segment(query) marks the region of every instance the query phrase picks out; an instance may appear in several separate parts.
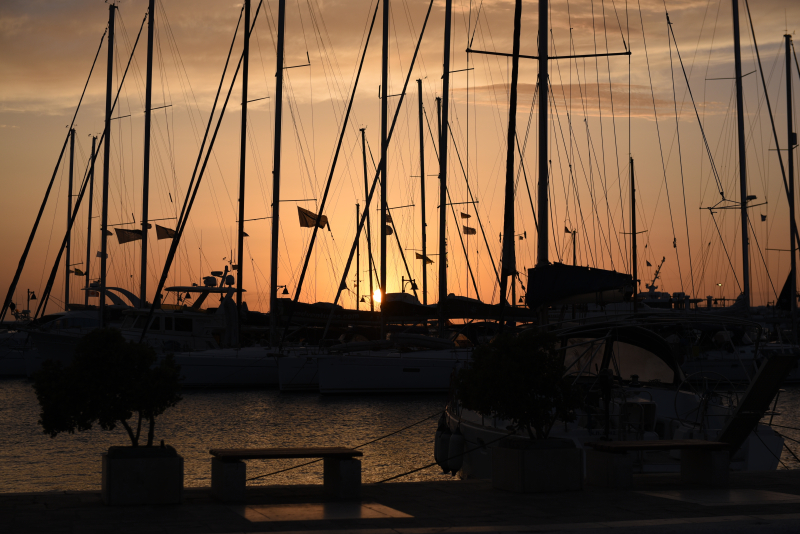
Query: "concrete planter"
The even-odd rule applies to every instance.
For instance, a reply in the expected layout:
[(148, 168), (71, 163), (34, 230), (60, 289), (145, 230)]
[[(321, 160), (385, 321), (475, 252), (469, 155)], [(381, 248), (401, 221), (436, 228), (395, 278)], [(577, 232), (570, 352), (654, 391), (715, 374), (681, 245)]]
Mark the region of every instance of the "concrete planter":
[(177, 504), (181, 502), (183, 490), (184, 460), (170, 445), (165, 447), (110, 447), (108, 453), (102, 455), (102, 497), (105, 505)]
[(582, 450), (575, 447), (571, 440), (518, 440), (510, 441), (492, 449), (492, 483), (494, 488), (509, 491), (523, 493), (542, 493), (582, 490), (584, 476)]

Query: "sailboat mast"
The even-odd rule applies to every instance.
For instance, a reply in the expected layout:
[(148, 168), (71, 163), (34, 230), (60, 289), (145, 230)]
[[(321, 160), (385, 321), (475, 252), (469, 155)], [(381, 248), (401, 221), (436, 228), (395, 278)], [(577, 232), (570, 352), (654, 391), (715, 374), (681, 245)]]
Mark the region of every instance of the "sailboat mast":
[[(240, 143), (239, 207), (238, 219), (237, 266), (237, 282), (236, 299), (237, 309), (241, 317), (242, 299), (242, 289), (244, 257), (243, 251), (245, 205), (245, 181), (246, 159), (247, 127), (247, 110), (248, 88), (249, 58), (250, 18), (250, 0), (244, 0), (244, 43), (242, 71), (242, 108)], [(276, 285), (271, 292), (277, 295)]]
[(548, 250), (549, 213), (548, 200), (548, 105), (549, 101), (548, 48), (548, 0), (539, 0), (539, 7), (538, 54), (539, 72), (538, 76), (539, 100), (539, 113), (538, 117), (539, 135), (539, 173), (537, 206), (538, 210), (537, 266), (549, 265)]
[[(382, 57), (381, 92), (381, 179), (380, 254), (380, 283), (381, 303), (385, 300), (386, 289), (387, 257), (387, 237), (386, 233), (387, 219), (387, 202), (388, 182), (387, 171), (388, 167), (387, 160), (388, 94), (388, 57), (389, 35), (389, 0), (383, 0), (382, 24)], [(381, 310), (381, 339), (385, 339), (386, 333), (386, 321), (382, 305)]]
[(452, 0), (446, 0), (445, 5), (444, 45), (443, 58), (443, 79), (439, 132), (439, 203), (440, 207), (439, 216), (439, 335), (444, 337), (446, 316), (447, 283), (446, 230), (447, 186), (447, 174), (448, 152), (447, 129), (449, 118), (449, 94)]
[(515, 148), (517, 96), (521, 23), (521, 0), (516, 0), (515, 4), (510, 97), (507, 140), (506, 179), (505, 186), (503, 240), (501, 275), (500, 280), (500, 302), (501, 310), (506, 306), (508, 277), (512, 277), (512, 293), (516, 267), (515, 255), (514, 186)]
[(147, 279), (147, 254), (149, 218), (150, 144), (151, 124), (153, 52), (154, 44), (154, 20), (155, 0), (149, 0), (148, 15), (148, 39), (146, 73), (145, 108), (144, 141), (143, 181), (142, 204), (142, 233), (140, 283), (140, 307), (147, 307), (146, 297)]
[(748, 229), (746, 159), (745, 129), (744, 122), (742, 80), (738, 0), (732, 0), (733, 16), (735, 75), (737, 118), (738, 150), (740, 185), (741, 234), (742, 242), (742, 272), (743, 284), (742, 295), (747, 309), (749, 310), (750, 304), (749, 252), (749, 234)]
[(631, 205), (631, 259), (633, 282), (633, 306), (634, 314), (638, 309), (637, 303), (638, 283), (637, 247), (636, 238), (637, 235), (636, 224), (635, 191), (634, 160), (630, 156), (630, 183)]
[(70, 291), (70, 272), (71, 250), (71, 232), (70, 227), (72, 216), (73, 179), (74, 171), (74, 151), (75, 131), (72, 127), (70, 130), (70, 143), (69, 166), (68, 178), (67, 221), (66, 255), (65, 264), (65, 279), (64, 286), (65, 290), (64, 309), (66, 312), (68, 310)]
[[(371, 232), (369, 211), (367, 208), (366, 213), (366, 222), (367, 256), (369, 283), (369, 295), (370, 311), (374, 311), (374, 301), (373, 297), (374, 293), (373, 280), (373, 274), (372, 270), (373, 262), (371, 246)], [(365, 134), (365, 128), (360, 128), (362, 144), (362, 157), (364, 174), (365, 200), (369, 195), (369, 191), (367, 171), (366, 149)]]
[(791, 318), (793, 342), (796, 345), (798, 341), (796, 329), (797, 312), (796, 283), (796, 250), (794, 236), (796, 232), (794, 178), (794, 170), (793, 149), (797, 142), (796, 135), (793, 131), (792, 102), (792, 80), (790, 51), (791, 45), (791, 35), (786, 34), (785, 39), (786, 77), (787, 107), (788, 161), (789, 202), (790, 218), (790, 241), (791, 261), (790, 280)]
[(103, 178), (102, 185), (101, 227), (100, 274), (99, 303), (98, 307), (99, 319), (99, 325), (102, 329), (105, 325), (105, 302), (107, 273), (108, 199), (110, 159), (110, 130), (113, 71), (114, 47), (114, 27), (116, 6), (112, 2), (109, 6), (107, 74), (105, 112)]
[(94, 176), (95, 163), (96, 145), (97, 137), (92, 135), (92, 141), (90, 165), (89, 184), (88, 211), (87, 220), (86, 259), (84, 274), (86, 279), (84, 292), (85, 296), (84, 301), (85, 306), (88, 306), (89, 300), (90, 269), (91, 261), (91, 238), (93, 202)]
[(281, 132), (282, 110), (282, 95), (284, 67), (285, 0), (279, 0), (277, 55), (276, 86), (275, 99), (276, 97), (275, 118), (273, 184), (272, 207), (271, 256), (270, 277), (270, 342), (274, 346), (278, 343), (277, 326), (277, 295), (278, 253), (280, 222), (279, 217), (280, 195)]
[(427, 273), (426, 220), (425, 183), (425, 168), (423, 118), (422, 79), (417, 79), (418, 91), (419, 136), (420, 150), (420, 168), (421, 212), (422, 260), (422, 276), (423, 298), (423, 305), (427, 305)]
[[(360, 297), (361, 299), (360, 291), (360, 239), (356, 239), (356, 244), (356, 306), (357, 310), (360, 310)], [(356, 227), (358, 227), (360, 220), (360, 205), (356, 202)]]

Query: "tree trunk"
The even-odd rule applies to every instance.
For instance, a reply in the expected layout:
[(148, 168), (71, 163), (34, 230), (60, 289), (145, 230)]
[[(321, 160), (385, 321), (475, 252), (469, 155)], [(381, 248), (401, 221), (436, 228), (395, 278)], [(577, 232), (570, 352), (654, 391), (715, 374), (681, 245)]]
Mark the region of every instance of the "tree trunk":
[(121, 421), (121, 423), (127, 432), (131, 440), (133, 448), (138, 446), (138, 436), (134, 435), (134, 434), (130, 426), (131, 425), (128, 425), (127, 421)]
[(155, 418), (156, 417), (153, 416), (149, 417), (149, 424), (148, 439), (147, 446), (149, 447), (153, 445), (154, 431), (155, 422)]

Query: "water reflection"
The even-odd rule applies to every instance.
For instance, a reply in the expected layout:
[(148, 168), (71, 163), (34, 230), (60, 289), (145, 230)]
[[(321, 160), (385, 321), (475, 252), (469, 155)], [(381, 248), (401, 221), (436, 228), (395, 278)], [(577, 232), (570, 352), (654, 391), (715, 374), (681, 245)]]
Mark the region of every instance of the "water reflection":
[[(232, 391), (185, 391), (183, 401), (157, 419), (156, 440), (164, 439), (185, 457), (185, 487), (210, 486), (210, 448), (231, 447), (356, 446), (421, 420), (443, 409), (446, 395), (410, 396), (326, 397), (315, 394), (283, 395), (274, 390), (236, 390)], [(128, 439), (121, 427), (109, 433), (96, 429), (72, 435), (63, 434), (53, 439), (46, 437), (37, 423), (39, 408), (30, 382), (23, 380), (1, 380), (0, 388), (0, 492), (22, 492), (64, 490), (95, 490), (100, 488), (100, 454), (112, 445), (127, 445)], [(399, 434), (365, 447), (362, 462), (363, 482), (374, 482), (433, 462), (433, 438), (438, 418), (432, 417), (427, 421)], [(247, 483), (255, 485), (322, 483), (322, 462)], [(276, 471), (309, 460), (248, 461), (248, 478)], [(402, 481), (450, 479), (435, 467), (406, 476)]]

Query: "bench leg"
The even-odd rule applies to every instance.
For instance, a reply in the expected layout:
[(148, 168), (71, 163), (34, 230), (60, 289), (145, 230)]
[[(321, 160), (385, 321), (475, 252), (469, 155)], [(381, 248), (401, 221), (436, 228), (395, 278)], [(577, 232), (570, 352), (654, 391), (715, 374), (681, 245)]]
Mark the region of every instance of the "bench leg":
[(241, 502), (245, 501), (246, 474), (246, 464), (242, 461), (222, 461), (217, 458), (212, 458), (212, 477), (211, 484), (213, 497), (224, 502)]
[(728, 484), (729, 480), (729, 451), (722, 451), (681, 450), (681, 478), (683, 482), (717, 486), (723, 486)]
[(586, 456), (586, 483), (593, 486), (608, 488), (617, 488), (621, 489), (631, 487), (632, 483), (633, 465), (633, 455), (629, 454), (618, 454), (598, 451), (588, 448), (585, 450)]
[(361, 461), (356, 459), (348, 459), (324, 458), (324, 490), (327, 495), (338, 499), (347, 500), (358, 500), (360, 497), (361, 481)]

